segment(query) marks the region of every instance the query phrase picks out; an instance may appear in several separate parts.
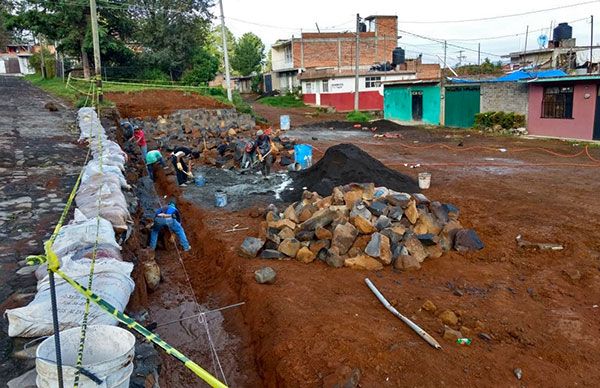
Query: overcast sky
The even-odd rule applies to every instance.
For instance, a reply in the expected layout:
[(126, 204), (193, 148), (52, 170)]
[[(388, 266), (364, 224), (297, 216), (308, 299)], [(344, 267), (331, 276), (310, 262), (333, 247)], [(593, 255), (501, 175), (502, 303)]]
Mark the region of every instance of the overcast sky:
[[(421, 1), (310, 0), (294, 1), (286, 0), (223, 0), (226, 24), (236, 37), (250, 31), (258, 35), (268, 48), (277, 40), (300, 35), (301, 29), (306, 32), (316, 31), (316, 22), (322, 31), (335, 31), (354, 30), (356, 12), (363, 17), (371, 15), (398, 15), (398, 29), (428, 37), (448, 40), (448, 44), (454, 44), (474, 51), (463, 51), (464, 62), (477, 63), (477, 43), (481, 43), (482, 59), (487, 57), (496, 62), (502, 54), (523, 50), (525, 43), (525, 31), (529, 24), (528, 50), (539, 48), (537, 41), (540, 34), (548, 34), (551, 23), (570, 22), (578, 45), (590, 45), (590, 15), (595, 14), (594, 29), (594, 45), (600, 45), (600, 1), (584, 5), (520, 16), (492, 20), (457, 23), (414, 23), (432, 21), (451, 21), (489, 17), (533, 11), (586, 2), (586, 0), (505, 0), (493, 2), (479, 0)], [(422, 53), (425, 62), (439, 62), (436, 55), (443, 56), (443, 45), (416, 37), (404, 32), (398, 32), (402, 37), (398, 44), (406, 49), (408, 59)], [(449, 46), (447, 52), (449, 64), (457, 62), (460, 48)], [(594, 60), (600, 60), (600, 50), (594, 50)], [(481, 39), (505, 35), (513, 36), (496, 39)], [(220, 16), (219, 10), (217, 6), (213, 10), (214, 16)], [(585, 60), (590, 56), (586, 51)]]

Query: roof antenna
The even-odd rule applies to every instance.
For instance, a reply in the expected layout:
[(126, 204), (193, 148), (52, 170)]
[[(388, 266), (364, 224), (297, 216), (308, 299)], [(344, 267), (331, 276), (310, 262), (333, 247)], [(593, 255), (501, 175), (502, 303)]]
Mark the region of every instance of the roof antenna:
[(318, 33), (320, 33), (320, 30), (318, 25), (316, 21), (315, 23)]

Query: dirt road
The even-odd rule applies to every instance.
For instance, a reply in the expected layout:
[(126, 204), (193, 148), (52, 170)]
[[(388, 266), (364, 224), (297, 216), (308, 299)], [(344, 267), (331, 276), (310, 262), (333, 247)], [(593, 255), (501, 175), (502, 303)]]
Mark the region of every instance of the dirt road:
[[(29, 254), (38, 254), (43, 252), (42, 242), (48, 238), (64, 207), (65, 202), (79, 172), (85, 155), (85, 150), (76, 144), (77, 132), (73, 132), (74, 112), (55, 99), (17, 77), (0, 77), (0, 277), (0, 315), (4, 313), (5, 309), (25, 305), (32, 299), (36, 289), (35, 277), (30, 272), (20, 276), (16, 273), (20, 268), (24, 271), (22, 260)], [(7, 381), (34, 366), (34, 360), (18, 360), (11, 356), (22, 349), (25, 340), (7, 338), (7, 320), (2, 316), (0, 338), (0, 386), (4, 386)], [(52, 113), (43, 107), (48, 102), (54, 102), (59, 109)]]

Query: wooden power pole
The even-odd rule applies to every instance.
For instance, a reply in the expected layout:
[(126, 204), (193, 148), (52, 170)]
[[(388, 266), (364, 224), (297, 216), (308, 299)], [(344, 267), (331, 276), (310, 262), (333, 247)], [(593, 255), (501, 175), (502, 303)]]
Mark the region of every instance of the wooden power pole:
[(96, 0), (90, 0), (90, 11), (92, 32), (93, 42), (94, 64), (95, 72), (95, 79), (97, 87), (98, 97), (98, 101), (102, 102), (103, 100), (101, 70), (101, 63), (99, 42), (98, 27), (98, 21), (96, 5)]

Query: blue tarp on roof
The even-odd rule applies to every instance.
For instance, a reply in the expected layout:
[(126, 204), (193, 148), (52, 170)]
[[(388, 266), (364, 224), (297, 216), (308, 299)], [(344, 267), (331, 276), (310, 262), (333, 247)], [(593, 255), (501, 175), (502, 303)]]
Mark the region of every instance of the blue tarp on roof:
[(454, 78), (449, 78), (450, 82), (457, 84), (480, 83), (510, 82), (514, 82), (522, 80), (529, 80), (541, 78), (548, 78), (565, 76), (567, 75), (564, 71), (560, 70), (529, 71), (520, 70), (507, 74), (501, 77), (493, 79), (479, 80), (466, 79)]

